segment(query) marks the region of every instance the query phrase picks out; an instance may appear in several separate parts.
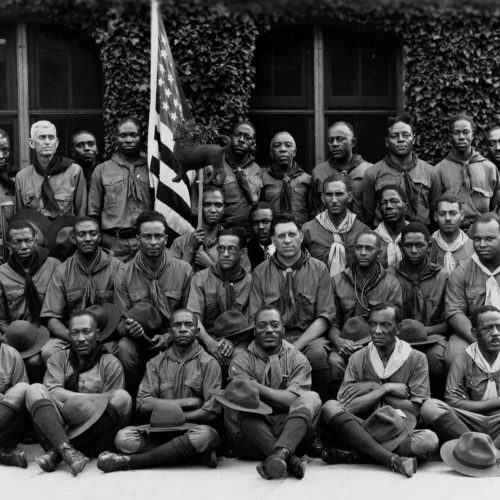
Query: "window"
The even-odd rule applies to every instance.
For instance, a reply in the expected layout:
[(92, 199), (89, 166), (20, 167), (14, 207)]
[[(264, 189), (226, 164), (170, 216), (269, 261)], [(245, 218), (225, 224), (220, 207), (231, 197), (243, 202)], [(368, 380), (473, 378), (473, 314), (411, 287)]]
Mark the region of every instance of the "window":
[(268, 145), (273, 134), (281, 130), (288, 130), (297, 141), (297, 162), (308, 172), (327, 157), (325, 134), (328, 127), (336, 121), (345, 120), (353, 124), (358, 139), (359, 151), (371, 163), (380, 160), (385, 153), (384, 141), (386, 118), (397, 113), (399, 109), (399, 84), (397, 66), (398, 60), (394, 40), (375, 35), (331, 27), (315, 27), (306, 26), (274, 30), (258, 39), (255, 53), (256, 85), (251, 101), (250, 115), (258, 130), (258, 162), (263, 165), (270, 163)]
[(19, 24), (0, 24), (0, 88), (7, 90), (0, 93), (0, 128), (4, 128), (10, 135), (13, 153), (12, 161), (15, 166), (26, 166), (30, 161), (30, 152), (27, 141), (31, 124), (42, 119), (52, 121), (56, 126), (60, 143), (59, 152), (64, 155), (69, 155), (71, 135), (79, 129), (88, 129), (96, 135), (99, 145), (103, 145), (104, 129), (102, 118), (102, 84), (101, 69), (98, 50), (91, 40), (81, 34), (59, 27), (47, 24), (17, 23)]

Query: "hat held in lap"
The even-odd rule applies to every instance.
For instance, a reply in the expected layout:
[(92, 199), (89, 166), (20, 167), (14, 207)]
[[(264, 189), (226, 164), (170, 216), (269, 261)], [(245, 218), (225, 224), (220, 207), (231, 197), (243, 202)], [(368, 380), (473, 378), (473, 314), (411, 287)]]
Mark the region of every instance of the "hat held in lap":
[(260, 401), (259, 391), (256, 382), (247, 378), (241, 377), (235, 377), (226, 387), (222, 395), (215, 396), (215, 399), (225, 406), (232, 409), (245, 412), (263, 414), (268, 414), (272, 413), (272, 408), (266, 404)]
[(15, 320), (6, 327), (5, 340), (6, 344), (14, 348), (20, 353), (22, 358), (26, 359), (40, 352), (43, 347), (50, 338), (50, 334), (47, 328), (43, 326), (36, 326), (29, 322), (24, 320)]

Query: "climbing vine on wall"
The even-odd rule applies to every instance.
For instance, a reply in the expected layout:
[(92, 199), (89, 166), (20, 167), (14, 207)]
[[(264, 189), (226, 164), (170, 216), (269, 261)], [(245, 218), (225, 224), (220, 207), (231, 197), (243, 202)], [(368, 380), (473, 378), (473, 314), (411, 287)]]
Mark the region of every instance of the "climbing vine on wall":
[[(255, 74), (252, 62), (256, 38), (276, 25), (328, 23), (351, 27), (356, 30), (371, 29), (389, 33), (399, 41), (402, 51), (404, 109), (414, 116), (419, 137), (419, 155), (434, 163), (447, 151), (446, 118), (451, 113), (465, 111), (474, 116), (478, 125), (477, 146), (489, 124), (500, 121), (500, 11), (494, 1), (431, 0), (416, 2), (409, 0), (301, 0), (249, 1), (161, 0), (161, 10), (174, 57), (187, 99), (197, 120), (207, 123), (212, 117), (221, 129), (227, 129), (237, 118), (246, 116)], [(110, 152), (114, 125), (123, 115), (132, 114), (139, 118), (146, 128), (149, 103), (149, 1), (143, 0), (2, 0), (2, 18), (52, 21), (86, 33), (99, 47), (103, 71), (104, 86), (103, 117), (106, 133), (106, 150)]]

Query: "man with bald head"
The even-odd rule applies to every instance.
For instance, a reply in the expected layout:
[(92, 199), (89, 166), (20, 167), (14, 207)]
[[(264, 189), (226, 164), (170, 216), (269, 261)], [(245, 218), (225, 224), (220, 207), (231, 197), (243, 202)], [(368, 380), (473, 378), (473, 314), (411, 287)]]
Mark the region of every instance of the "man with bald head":
[(309, 193), (311, 176), (301, 169), (295, 160), (297, 149), (295, 141), (290, 133), (283, 131), (275, 134), (270, 143), (270, 155), (273, 161), (271, 166), (264, 169), (262, 174), (263, 192), (261, 199), (269, 202), (277, 214), (289, 213), (294, 215), (296, 223), (299, 227), (308, 220), (310, 211), (309, 202)]
[(16, 203), (18, 209), (34, 209), (46, 216), (52, 218), (62, 215), (73, 215), (82, 216), (86, 214), (87, 206), (87, 192), (85, 180), (82, 168), (71, 160), (57, 154), (58, 141), (56, 129), (53, 123), (42, 119), (32, 125), (30, 134), (29, 145), (35, 152), (33, 164), (20, 170), (15, 177)]
[(330, 176), (337, 172), (347, 176), (351, 179), (352, 193), (353, 197), (350, 210), (359, 217), (362, 213), (361, 183), (365, 170), (372, 165), (364, 160), (359, 154), (355, 154), (353, 151), (357, 143), (353, 127), (349, 122), (339, 121), (329, 127), (327, 135), (327, 141), (329, 153), (328, 160), (316, 166), (312, 173), (311, 187), (313, 191), (312, 200), (313, 208), (315, 212), (319, 213), (323, 207), (321, 199), (322, 189), (323, 182)]

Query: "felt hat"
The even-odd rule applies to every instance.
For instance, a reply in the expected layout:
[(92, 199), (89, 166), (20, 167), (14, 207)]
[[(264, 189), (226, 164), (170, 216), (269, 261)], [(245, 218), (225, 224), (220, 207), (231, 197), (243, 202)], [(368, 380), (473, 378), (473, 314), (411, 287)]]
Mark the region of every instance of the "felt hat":
[(95, 394), (89, 395), (75, 395), (66, 401), (61, 411), (64, 420), (67, 425), (66, 432), (69, 439), (72, 439), (82, 434), (101, 418), (107, 408), (109, 399), (107, 395), (101, 394)]
[(50, 338), (50, 334), (48, 330), (45, 326), (38, 326), (24, 320), (15, 320), (7, 326), (5, 334), (5, 343), (14, 348), (20, 353), (22, 358), (26, 359), (40, 352), (43, 347)]
[(27, 221), (34, 227), (37, 239), (37, 245), (45, 247), (46, 245), (46, 234), (51, 224), (51, 220), (41, 213), (34, 209), (23, 209), (16, 212), (11, 218), (9, 224), (18, 221)]
[(148, 338), (150, 338), (160, 333), (160, 330), (163, 322), (160, 312), (152, 305), (145, 302), (139, 302), (130, 309), (127, 313), (127, 317), (136, 321), (140, 324)]
[(82, 218), (75, 216), (65, 216), (57, 216), (52, 222), (45, 236), (45, 245), (50, 251), (49, 255), (63, 261), (72, 256), (76, 249), (76, 245), (72, 238), (73, 226)]
[(273, 411), (271, 407), (260, 401), (259, 391), (256, 382), (247, 378), (241, 377), (235, 377), (226, 387), (223, 393), (215, 396), (215, 399), (225, 406), (235, 410), (251, 413), (265, 414), (269, 414)]
[(139, 432), (150, 433), (173, 432), (187, 431), (198, 424), (192, 423), (187, 423), (183, 412), (180, 406), (173, 401), (164, 400), (160, 403), (162, 404), (154, 408), (151, 414), (149, 424), (138, 426), (137, 429)]
[(404, 439), (410, 436), (411, 432), (415, 429), (416, 423), (416, 417), (411, 413), (396, 409), (391, 406), (386, 405), (381, 407), (376, 410), (364, 421), (363, 425), (367, 432), (380, 444), (389, 451), (393, 451)]
[(398, 336), (399, 340), (404, 340), (412, 346), (416, 346), (433, 344), (439, 341), (443, 337), (435, 334), (427, 335), (425, 327), (420, 321), (408, 318), (402, 321), (400, 330)]
[(213, 331), (217, 339), (231, 337), (240, 334), (252, 331), (253, 327), (253, 324), (249, 323), (248, 318), (240, 312), (236, 310), (228, 310), (219, 315), (214, 322)]
[(359, 316), (353, 316), (347, 320), (342, 328), (341, 335), (342, 338), (350, 340), (358, 344), (364, 345), (369, 343), (371, 339), (371, 334), (370, 327), (367, 321), (363, 317)]
[(103, 303), (99, 305), (93, 305), (85, 309), (91, 313), (97, 318), (97, 325), (100, 331), (99, 340), (103, 342), (116, 330), (121, 318), (121, 313), (118, 307), (111, 303)]
[(490, 436), (486, 434), (477, 432), (465, 432), (457, 439), (451, 440), (443, 444), (440, 451), (441, 458), (449, 467), (463, 475), (475, 477), (487, 477), (500, 476), (500, 451), (494, 445)]

